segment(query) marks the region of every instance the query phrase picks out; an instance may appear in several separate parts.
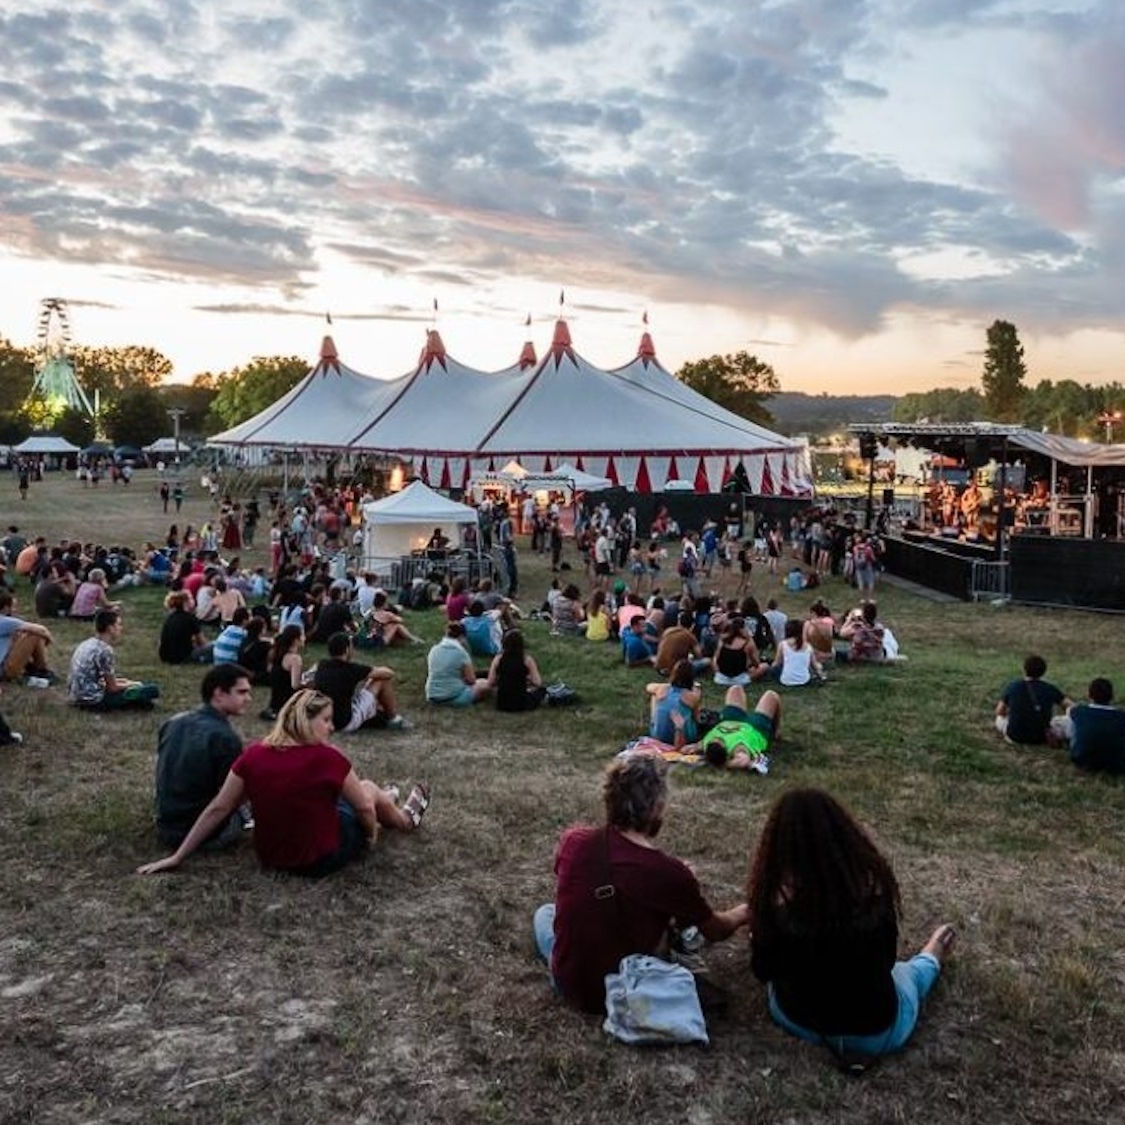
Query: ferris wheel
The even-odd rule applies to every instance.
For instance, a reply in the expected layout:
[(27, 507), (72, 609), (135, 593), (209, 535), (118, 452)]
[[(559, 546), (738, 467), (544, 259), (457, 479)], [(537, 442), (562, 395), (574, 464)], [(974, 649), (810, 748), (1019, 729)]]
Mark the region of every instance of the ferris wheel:
[(94, 413), (89, 400), (78, 380), (72, 356), (72, 344), (68, 305), (64, 298), (52, 297), (41, 300), (35, 355), (35, 379), (31, 393), (49, 403), (66, 405), (90, 415)]

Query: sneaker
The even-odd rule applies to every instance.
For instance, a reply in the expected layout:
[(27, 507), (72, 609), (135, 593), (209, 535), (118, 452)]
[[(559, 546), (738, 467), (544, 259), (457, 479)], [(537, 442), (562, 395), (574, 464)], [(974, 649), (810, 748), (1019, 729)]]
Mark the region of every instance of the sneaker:
[(413, 729), (413, 724), (402, 715), (397, 715), (392, 718), (388, 719), (386, 725), (386, 729), (396, 731), (407, 731)]
[(22, 733), (15, 731), (10, 731), (9, 736), (5, 744), (10, 745), (21, 745), (24, 741), (24, 736)]
[(705, 940), (697, 927), (690, 927), (686, 930), (674, 934), (670, 946), (670, 961), (686, 968), (695, 975), (705, 974), (708, 970), (703, 954)]
[(51, 681), (44, 677), (40, 676), (27, 676), (24, 681), (25, 685), (30, 688), (37, 689), (44, 689), (51, 687)]

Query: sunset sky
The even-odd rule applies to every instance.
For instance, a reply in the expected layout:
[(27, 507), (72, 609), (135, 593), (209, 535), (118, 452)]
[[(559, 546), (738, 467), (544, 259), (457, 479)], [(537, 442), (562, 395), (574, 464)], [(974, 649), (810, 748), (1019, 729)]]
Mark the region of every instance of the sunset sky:
[(673, 371), (687, 359), (745, 348), (776, 366), (783, 389), (843, 394), (977, 385), (986, 326), (997, 317), (1015, 322), (1026, 349), (1030, 379), (1125, 380), (1125, 5), (1118, 0), (649, 0), (338, 0), (322, 5), (275, 0), (15, 4), (0, 0), (0, 335), (31, 345), (41, 297), (66, 297), (78, 343), (152, 345), (173, 359), (178, 379), (240, 365), (259, 353), (316, 357), (328, 310), (342, 359), (359, 371), (392, 378), (411, 368), (432, 323), (460, 361), (486, 370), (511, 365), (528, 337), (542, 354), (561, 306), (579, 352), (597, 365), (619, 366), (634, 355), (646, 310), (661, 360)]

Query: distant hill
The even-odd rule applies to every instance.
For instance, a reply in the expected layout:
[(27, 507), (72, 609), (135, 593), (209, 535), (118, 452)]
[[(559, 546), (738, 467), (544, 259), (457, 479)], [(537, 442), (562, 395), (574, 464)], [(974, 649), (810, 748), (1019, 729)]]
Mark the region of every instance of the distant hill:
[(889, 421), (897, 398), (891, 395), (812, 395), (796, 392), (781, 392), (768, 399), (765, 405), (776, 421), (776, 429), (786, 435), (805, 433), (820, 435), (839, 430), (849, 423), (871, 421)]

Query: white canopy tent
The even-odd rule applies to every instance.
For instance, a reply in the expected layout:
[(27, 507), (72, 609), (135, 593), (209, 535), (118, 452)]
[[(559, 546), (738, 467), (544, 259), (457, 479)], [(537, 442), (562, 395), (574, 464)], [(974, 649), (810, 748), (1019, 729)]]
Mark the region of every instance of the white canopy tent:
[(190, 446), (182, 440), (177, 441), (176, 437), (162, 437), (143, 448), (145, 453), (155, 456), (185, 454), (190, 452)]
[(62, 437), (51, 434), (31, 435), (12, 449), (13, 453), (36, 455), (66, 455), (80, 452), (80, 448)]
[(478, 518), (476, 508), (449, 500), (420, 481), (414, 481), (399, 492), (365, 505), (363, 509), (363, 562), (366, 569), (383, 572), (401, 558), (424, 548), (437, 527), (455, 545), (459, 544), (461, 529), (467, 525), (476, 526)]

